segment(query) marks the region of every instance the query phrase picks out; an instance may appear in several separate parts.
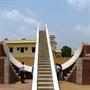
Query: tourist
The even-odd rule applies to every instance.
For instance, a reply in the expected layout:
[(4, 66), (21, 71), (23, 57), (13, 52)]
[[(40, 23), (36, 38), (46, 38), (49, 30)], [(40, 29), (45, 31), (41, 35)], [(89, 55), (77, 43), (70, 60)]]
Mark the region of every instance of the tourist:
[(21, 82), (21, 83), (25, 83), (25, 76), (24, 78), (25, 74), (24, 63), (23, 61), (22, 64), (22, 65), (19, 69), (19, 74)]
[(60, 68), (59, 75), (60, 76), (59, 80), (63, 80), (63, 73), (61, 64), (58, 64)]
[(57, 77), (58, 81), (61, 80), (62, 80), (62, 68), (61, 64), (56, 63), (56, 67), (55, 65), (56, 69)]
[(59, 66), (57, 62), (55, 66), (57, 75), (58, 82), (59, 80), (59, 69), (60, 71)]

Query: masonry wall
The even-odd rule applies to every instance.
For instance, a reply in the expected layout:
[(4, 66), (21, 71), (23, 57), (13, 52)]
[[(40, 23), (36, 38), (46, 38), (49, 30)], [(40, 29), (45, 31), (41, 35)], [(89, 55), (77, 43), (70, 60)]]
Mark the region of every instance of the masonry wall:
[(83, 49), (81, 53), (80, 57), (87, 57), (87, 54), (90, 54), (90, 45), (83, 45)]
[(0, 84), (3, 84), (4, 82), (4, 62), (5, 52), (4, 54), (2, 43), (0, 41)]
[(3, 51), (3, 46), (1, 42), (0, 43), (0, 57), (2, 57), (6, 56), (4, 50)]
[(76, 68), (75, 68), (68, 80), (70, 82), (74, 82), (75, 84), (76, 80)]
[(9, 83), (14, 83), (18, 81), (19, 80), (17, 76), (16, 75), (16, 74), (10, 64), (9, 69)]
[(82, 59), (82, 84), (86, 84), (87, 86), (89, 84), (90, 86), (90, 44), (85, 44), (84, 46), (83, 44), (83, 49), (81, 55), (80, 56)]
[(83, 58), (83, 65), (82, 78), (82, 84), (89, 84), (90, 86), (90, 57), (88, 58)]
[(3, 84), (4, 82), (4, 59), (0, 58), (0, 84)]

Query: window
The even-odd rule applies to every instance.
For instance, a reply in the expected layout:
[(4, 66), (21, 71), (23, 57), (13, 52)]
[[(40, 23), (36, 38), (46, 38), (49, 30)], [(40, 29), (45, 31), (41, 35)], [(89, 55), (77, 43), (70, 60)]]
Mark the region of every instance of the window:
[(13, 48), (11, 47), (9, 48), (11, 53), (13, 52)]
[(26, 52), (28, 49), (26, 46), (25, 48)]
[(21, 51), (19, 52), (23, 53), (28, 50), (28, 47), (17, 47), (17, 51)]
[(17, 51), (21, 50), (19, 49), (21, 48), (17, 48)]
[(20, 52), (23, 53), (24, 53), (24, 48), (21, 48)]
[(32, 52), (35, 53), (35, 47), (32, 47)]

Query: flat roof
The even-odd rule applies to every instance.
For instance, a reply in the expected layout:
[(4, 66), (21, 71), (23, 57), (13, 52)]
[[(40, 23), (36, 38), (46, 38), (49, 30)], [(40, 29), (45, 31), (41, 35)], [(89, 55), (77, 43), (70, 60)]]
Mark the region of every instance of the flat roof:
[(5, 40), (5, 41), (7, 44), (12, 43), (10, 44), (15, 43), (36, 43), (36, 41), (34, 40)]

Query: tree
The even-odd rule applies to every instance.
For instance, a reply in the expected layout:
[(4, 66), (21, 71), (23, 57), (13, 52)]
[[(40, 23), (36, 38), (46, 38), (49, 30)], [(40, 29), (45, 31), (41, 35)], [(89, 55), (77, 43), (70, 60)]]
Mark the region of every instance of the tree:
[(61, 49), (61, 56), (64, 57), (71, 57), (72, 51), (72, 49), (66, 45), (62, 47), (64, 48)]

